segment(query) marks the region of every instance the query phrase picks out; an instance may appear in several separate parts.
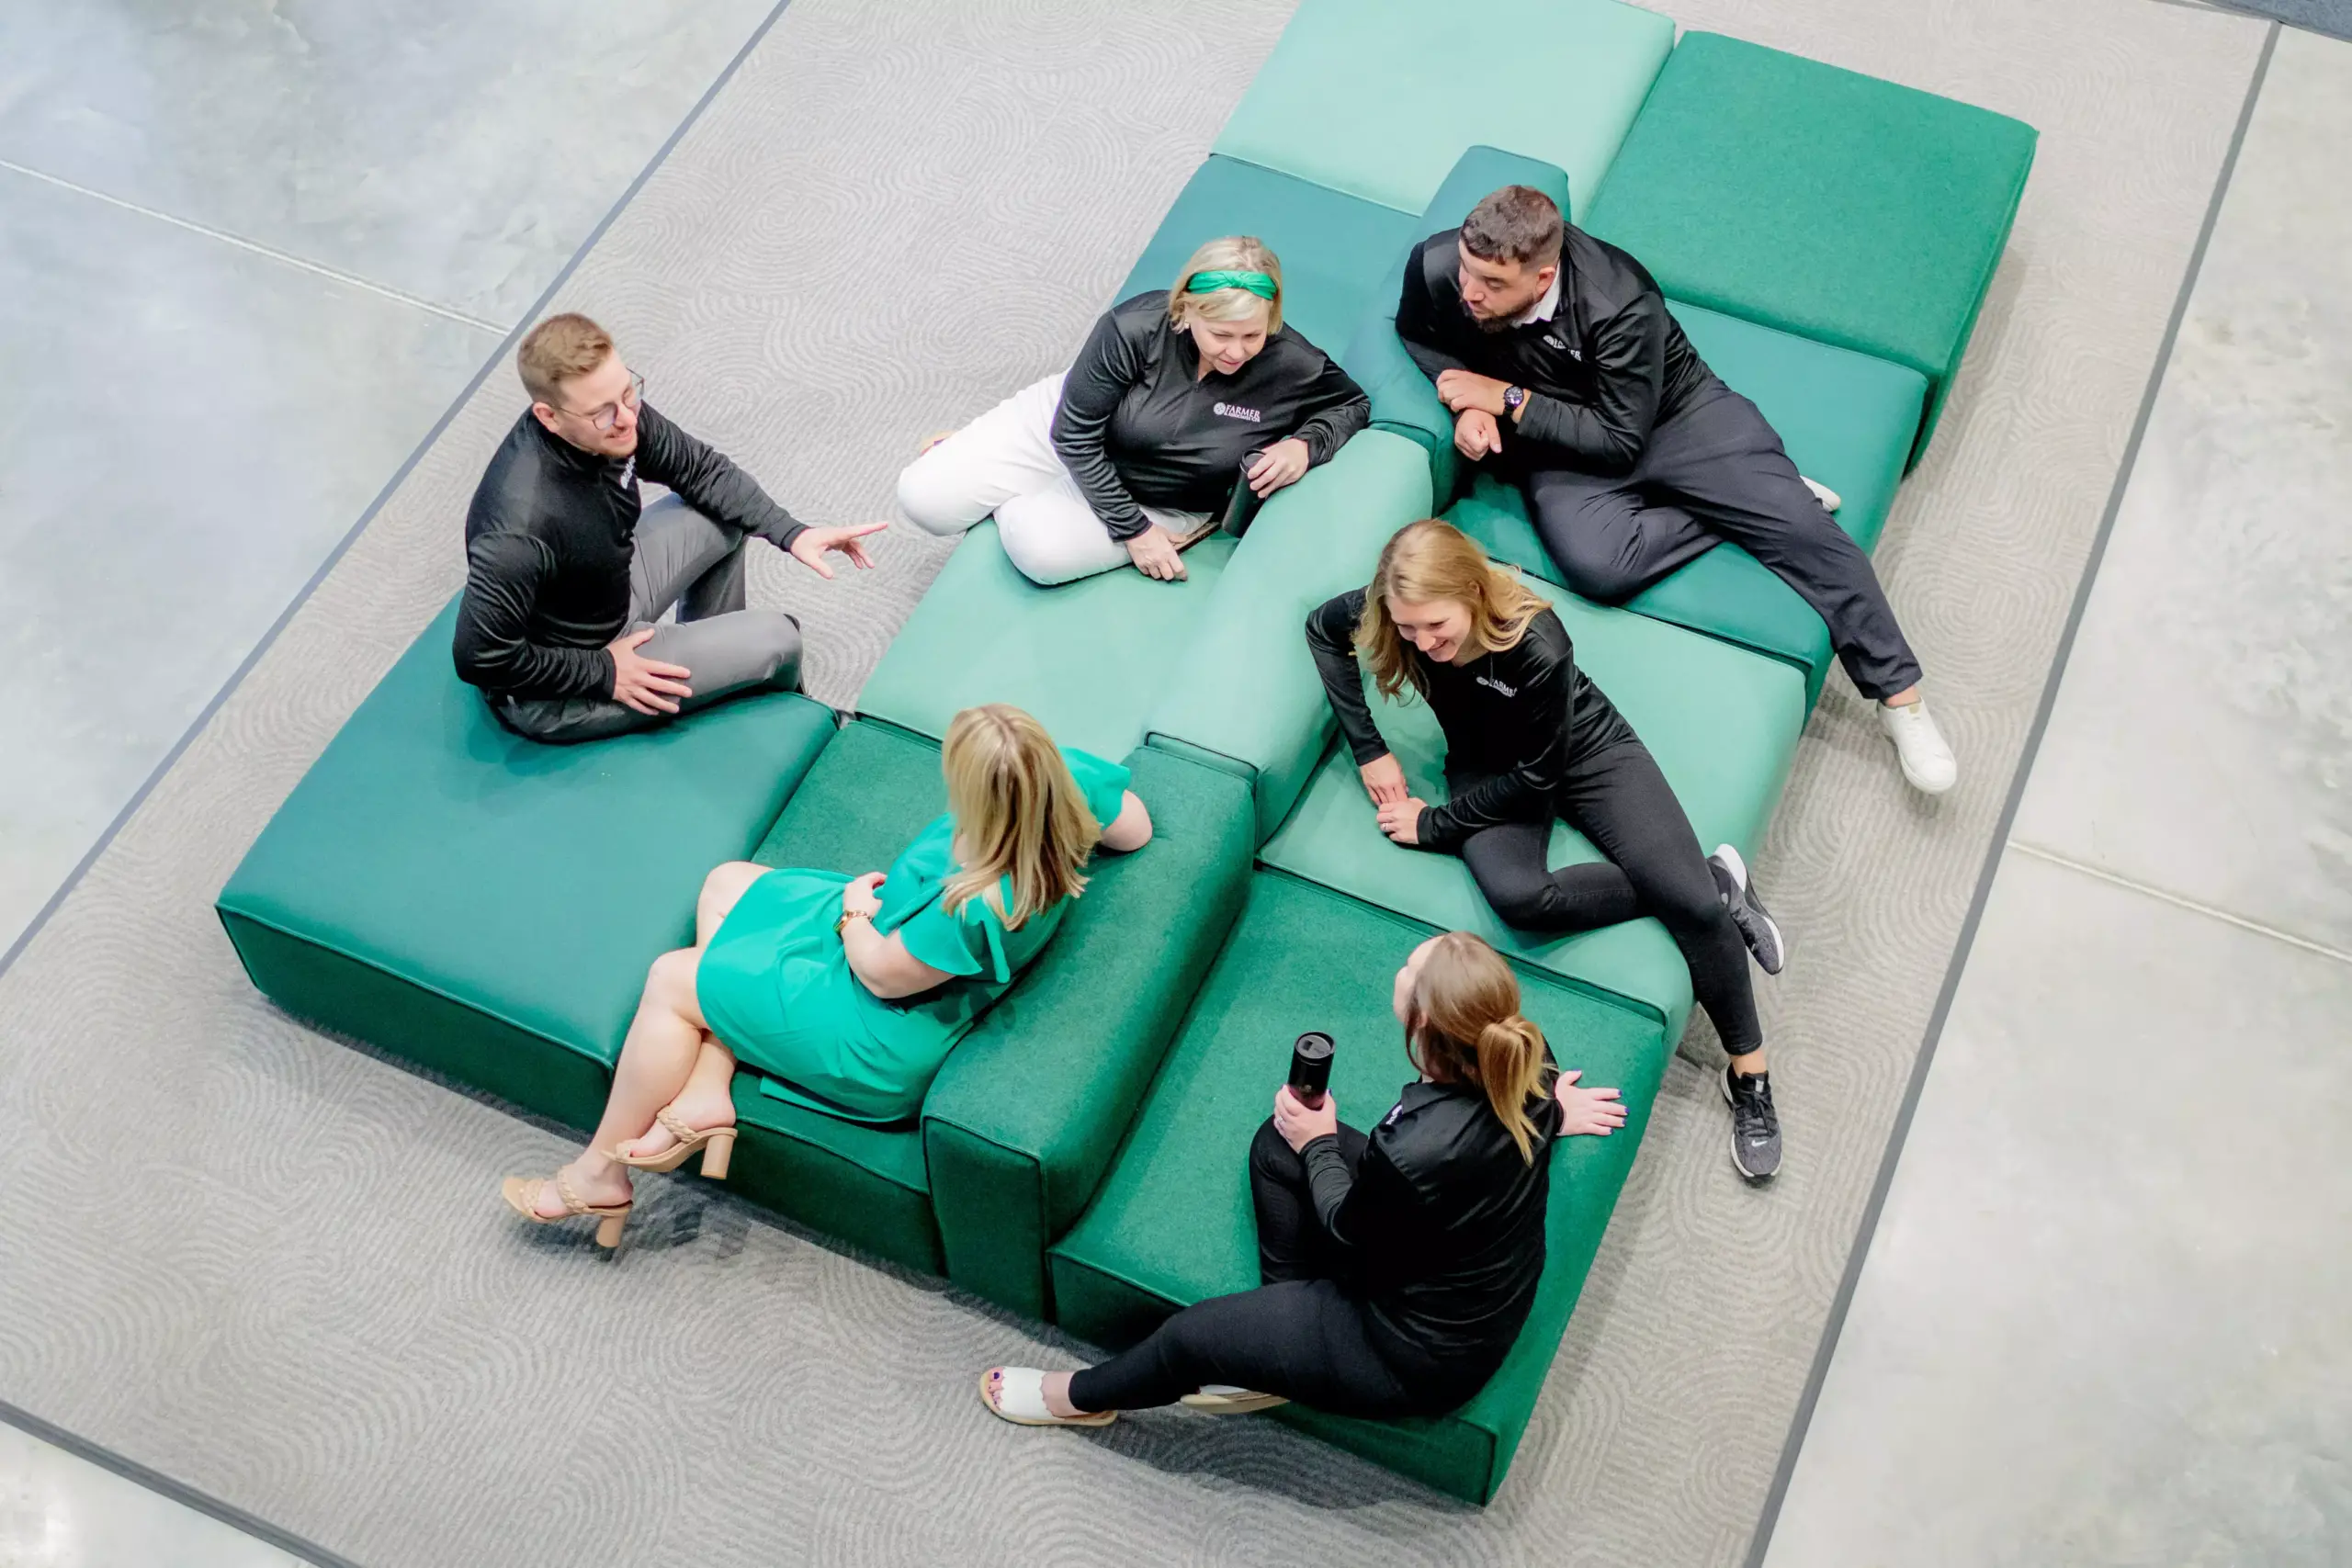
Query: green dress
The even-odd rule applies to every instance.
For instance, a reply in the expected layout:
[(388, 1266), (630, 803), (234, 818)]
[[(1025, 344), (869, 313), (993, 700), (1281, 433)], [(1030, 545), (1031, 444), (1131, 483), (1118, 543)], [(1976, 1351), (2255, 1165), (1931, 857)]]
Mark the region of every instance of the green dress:
[[(763, 1076), (763, 1092), (836, 1115), (879, 1124), (905, 1121), (918, 1114), (931, 1081), (955, 1044), (1048, 942), (1066, 911), (1067, 898), (1034, 914), (1016, 930), (1008, 930), (987, 897), (972, 897), (952, 914), (941, 905), (943, 884), (955, 871), (952, 817), (944, 814), (927, 825), (888, 869), (874, 925), (884, 935), (896, 931), (912, 957), (953, 977), (926, 992), (894, 1000), (876, 998), (851, 973), (837, 924), (847, 874), (803, 868), (774, 869), (747, 887), (707, 947), (698, 969), (697, 998), (709, 1028), (744, 1066)], [(1106, 828), (1117, 817), (1129, 779), (1128, 769), (1069, 749), (1063, 754), (1094, 816)], [(1011, 906), (1010, 882), (1000, 882), (999, 897)]]

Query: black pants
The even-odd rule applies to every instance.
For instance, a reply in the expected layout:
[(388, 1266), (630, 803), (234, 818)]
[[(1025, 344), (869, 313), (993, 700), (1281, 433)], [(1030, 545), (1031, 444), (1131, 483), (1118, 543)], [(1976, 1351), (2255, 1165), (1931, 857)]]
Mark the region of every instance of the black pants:
[[(1689, 965), (1695, 998), (1713, 1021), (1726, 1050), (1736, 1056), (1762, 1045), (1745, 944), (1722, 901), (1696, 836), (1677, 797), (1645, 746), (1629, 733), (1576, 759), (1555, 802), (1557, 814), (1591, 840), (1607, 860), (1553, 870), (1547, 865), (1550, 820), (1499, 824), (1473, 833), (1459, 851), (1486, 898), (1504, 922), (1528, 931), (1566, 932), (1593, 929), (1651, 914), (1661, 920)], [(1481, 774), (1448, 772), (1449, 793), (1457, 797), (1480, 781)]]
[[(1427, 1357), (1384, 1327), (1351, 1287), (1351, 1266), (1320, 1224), (1308, 1190), (1304, 1163), (1269, 1122), (1261, 1124), (1250, 1151), (1251, 1186), (1259, 1229), (1261, 1288), (1202, 1302), (1175, 1314), (1136, 1348), (1073, 1377), (1069, 1398), (1081, 1411), (1130, 1410), (1168, 1404), (1210, 1382), (1284, 1396), (1332, 1414), (1378, 1418), (1442, 1414), (1456, 1408), (1482, 1386), (1509, 1345), (1468, 1363), (1443, 1363)], [(1366, 1135), (1342, 1124), (1338, 1134), (1351, 1167), (1362, 1158)]]
[(1921, 672), (1866, 556), (1806, 487), (1777, 435), (1752, 401), (1719, 383), (1655, 427), (1638, 464), (1629, 475), (1604, 477), (1560, 468), (1528, 472), (1524, 484), (1535, 526), (1570, 589), (1601, 604), (1618, 604), (1727, 538), (1740, 546), (1791, 586), (1825, 621), (1839, 659), (1859, 690), (1877, 700), (1915, 685)]

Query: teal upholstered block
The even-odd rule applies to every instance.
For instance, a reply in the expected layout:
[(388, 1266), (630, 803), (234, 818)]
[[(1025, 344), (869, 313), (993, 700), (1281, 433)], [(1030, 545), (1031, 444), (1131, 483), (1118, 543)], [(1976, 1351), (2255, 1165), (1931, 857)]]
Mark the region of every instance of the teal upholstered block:
[(835, 730), (831, 710), (798, 695), (769, 693), (721, 704), (655, 732), (571, 747), (543, 746), (506, 733), (451, 667), (454, 602), (423, 633), (356, 711), (264, 830), (220, 896), (219, 910), (257, 986), (290, 1010), (572, 1125), (590, 1125), (651, 959), (691, 940), (694, 903), (704, 875), (718, 863), (748, 855)]
[[(1867, 550), (1875, 547), (1893, 504), (1927, 393), (1925, 378), (1904, 367), (1678, 302), (1670, 307), (1702, 356), (1732, 388), (1751, 399), (1775, 428), (1800, 470), (1840, 493), (1836, 521)], [(1697, 630), (1786, 661), (1806, 672), (1808, 699), (1816, 694), (1833, 660), (1826, 628), (1808, 604), (1745, 550), (1725, 543), (1653, 585), (1626, 603), (1635, 612)], [(1447, 516), (1499, 558), (1544, 576), (1556, 571), (1538, 538), (1518, 487), (1481, 475)]]
[(1639, 258), (1670, 297), (1887, 359), (1918, 371), (1930, 385), (1914, 458), (1931, 433), (2004, 247), (2031, 165), (2037, 132), (2007, 116), (1715, 34), (1686, 35), (1659, 77), (1584, 226)]
[(1121, 300), (1147, 291), (1170, 288), (1200, 243), (1233, 233), (1253, 235), (1272, 249), (1283, 265), (1284, 322), (1336, 359), (1402, 247), (1409, 242), (1413, 220), (1406, 215), (1283, 173), (1229, 157), (1210, 156), (1181, 192), (1117, 295)]
[[(951, 1053), (926, 1099), (920, 1124), (879, 1129), (800, 1108), (764, 1093), (752, 1075), (738, 1075), (736, 1099), (744, 1129), (728, 1183), (755, 1201), (906, 1265), (946, 1275), (985, 1298), (1036, 1316), (1047, 1310), (1044, 1251), (1091, 1199), (1183, 1011), (1241, 906), (1253, 842), (1247, 782), (1159, 752), (1130, 756), (1133, 788), (1154, 818), (1153, 840), (1135, 855), (1098, 855), (1088, 885), (1043, 953)], [(855, 873), (884, 867), (945, 804), (938, 746), (888, 726), (858, 721), (845, 727), (757, 852), (762, 863)]]
[(1561, 165), (1576, 194), (1598, 189), (1672, 44), (1674, 24), (1661, 15), (1605, 0), (1493, 0), (1472, 14), (1444, 0), (1305, 0), (1217, 140), (1216, 150), (1408, 213), (1419, 215), (1466, 146), (1491, 143)]
[[(1804, 686), (1799, 671), (1780, 661), (1626, 611), (1597, 608), (1552, 585), (1538, 582), (1569, 631), (1577, 661), (1623, 712), (1671, 783), (1704, 849), (1728, 840), (1752, 858), (1781, 793), (1805, 720)], [(1262, 863), (1436, 927), (1476, 931), (1503, 951), (1589, 989), (1622, 998), (1665, 1022), (1668, 1039), (1679, 1039), (1692, 1001), (1687, 967), (1664, 930), (1651, 918), (1566, 937), (1518, 932), (1497, 919), (1459, 858), (1396, 845), (1381, 835), (1350, 755), (1335, 745), (1291, 816), (1261, 852)], [(1442, 800), (1443, 736), (1425, 704), (1389, 705), (1368, 687), (1381, 728), (1421, 799)], [(1584, 835), (1558, 823), (1551, 841), (1551, 864), (1582, 863), (1601, 858)]]
[(1332, 459), (1269, 501), (1233, 555), (1147, 722), (1152, 744), (1207, 760), (1220, 759), (1254, 780), (1259, 839), (1270, 835), (1287, 813), (1323, 750), (1333, 723), (1301, 630), (1308, 611), (1334, 594), (1369, 581), (1382, 547), (1399, 527), (1428, 514), (1430, 501), (1426, 460), (1414, 444), (1387, 433), (1366, 431), (1352, 438)]
[[(1177, 1306), (1257, 1285), (1255, 1235), (1245, 1166), (1248, 1146), (1287, 1066), (1290, 1042), (1302, 1029), (1323, 1028), (1338, 1040), (1331, 1089), (1344, 1121), (1369, 1127), (1413, 1076), (1389, 1009), (1389, 976), (1430, 929), (1272, 872), (1259, 874), (1240, 924), (1203, 986), (1129, 1138), (1091, 1210), (1051, 1255), (1057, 1322), (1081, 1338), (1114, 1347), (1133, 1342)], [(1522, 1010), (1543, 1028), (1562, 1064), (1584, 1070), (1586, 1084), (1620, 1088), (1629, 1112), (1625, 1129), (1609, 1137), (1567, 1139), (1555, 1150), (1545, 1272), (1527, 1327), (1498, 1374), (1460, 1411), (1442, 1419), (1381, 1422), (1345, 1419), (1292, 1405), (1280, 1417), (1445, 1492), (1480, 1503), (1494, 1495), (1532, 1413), (1646, 1122), (1666, 1055), (1657, 1022), (1532, 973), (1523, 979)]]
[(1453, 499), (1461, 464), (1453, 444), (1453, 418), (1438, 399), (1433, 383), (1413, 360), (1396, 333), (1394, 322), (1403, 286), (1403, 263), (1412, 245), (1427, 236), (1460, 225), (1478, 200), (1504, 185), (1527, 185), (1546, 192), (1566, 211), (1568, 206), (1568, 176), (1555, 165), (1482, 145), (1464, 151), (1431, 200), (1350, 339), (1341, 361), (1371, 397), (1373, 426), (1416, 440), (1430, 456), (1434, 504), (1441, 509)]
[(1127, 568), (1047, 589), (1031, 582), (1007, 559), (991, 520), (967, 533), (867, 680), (856, 703), (858, 713), (939, 740), (961, 708), (989, 702), (1009, 702), (1030, 711), (1062, 743), (1116, 759), (1142, 739), (1146, 715), (1179, 671), (1171, 652), (1183, 647), (1232, 551), (1234, 540), (1216, 536), (1184, 552), (1189, 580), (1166, 584)]

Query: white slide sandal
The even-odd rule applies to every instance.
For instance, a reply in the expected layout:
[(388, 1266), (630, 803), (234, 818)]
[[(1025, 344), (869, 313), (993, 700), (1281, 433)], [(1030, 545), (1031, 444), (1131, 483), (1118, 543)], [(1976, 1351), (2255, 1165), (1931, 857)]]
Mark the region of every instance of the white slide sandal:
[(1115, 1411), (1066, 1417), (1055, 1415), (1047, 1408), (1041, 1391), (1045, 1372), (1040, 1369), (999, 1367), (983, 1373), (979, 1381), (979, 1392), (983, 1404), (1001, 1419), (1015, 1424), (1036, 1427), (1068, 1426), (1097, 1427), (1108, 1426), (1117, 1418)]

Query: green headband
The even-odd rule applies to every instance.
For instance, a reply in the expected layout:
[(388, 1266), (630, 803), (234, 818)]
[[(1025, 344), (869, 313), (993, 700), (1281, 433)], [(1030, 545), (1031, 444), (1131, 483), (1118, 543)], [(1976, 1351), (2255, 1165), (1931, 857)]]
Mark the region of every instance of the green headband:
[(1222, 270), (1204, 270), (1192, 275), (1184, 286), (1184, 292), (1199, 294), (1227, 289), (1243, 289), (1269, 301), (1274, 300), (1277, 289), (1274, 279), (1266, 274), (1253, 271)]

